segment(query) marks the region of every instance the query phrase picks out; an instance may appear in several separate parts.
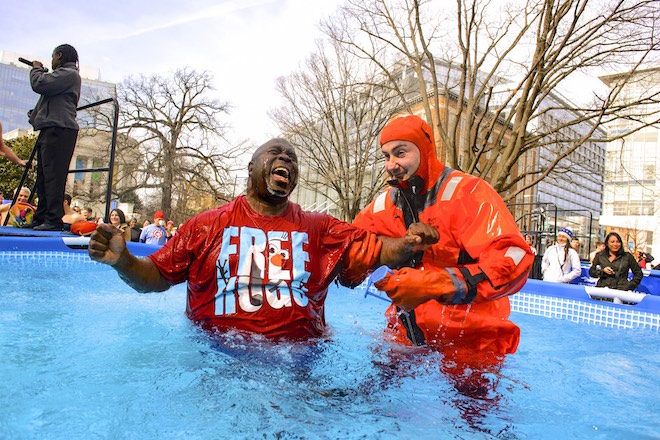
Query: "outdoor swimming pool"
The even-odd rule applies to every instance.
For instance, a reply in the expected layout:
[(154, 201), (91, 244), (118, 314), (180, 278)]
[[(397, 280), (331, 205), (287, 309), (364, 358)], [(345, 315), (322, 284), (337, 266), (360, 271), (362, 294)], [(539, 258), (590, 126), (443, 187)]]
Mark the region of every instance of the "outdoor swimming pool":
[(404, 348), (389, 344), (382, 335), (385, 304), (348, 289), (332, 287), (327, 303), (326, 318), (333, 329), (327, 338), (313, 343), (276, 343), (235, 334), (214, 337), (202, 331), (185, 317), (185, 288), (182, 284), (165, 293), (140, 295), (122, 283), (112, 269), (90, 262), (86, 254), (23, 252), (0, 252), (3, 291), (0, 303), (0, 438), (162, 438), (392, 439), (411, 438), (659, 438), (660, 336), (657, 330), (610, 328), (514, 313), (511, 319), (521, 327), (521, 340), (517, 353), (506, 358), (499, 368), (448, 374), (441, 355), (424, 348)]

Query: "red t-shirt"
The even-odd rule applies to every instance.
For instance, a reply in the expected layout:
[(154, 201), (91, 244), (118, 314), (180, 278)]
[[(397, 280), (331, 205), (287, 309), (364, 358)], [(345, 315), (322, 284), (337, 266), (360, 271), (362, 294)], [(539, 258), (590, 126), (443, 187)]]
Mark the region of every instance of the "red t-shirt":
[(169, 242), (149, 257), (156, 265), (163, 277), (176, 284), (188, 280), (187, 314), (190, 318), (201, 322), (204, 327), (220, 330), (237, 329), (260, 333), (269, 336), (305, 337), (321, 335), (325, 331), (324, 306), (328, 286), (337, 274), (341, 257), (354, 240), (363, 239), (365, 232), (323, 213), (305, 212), (296, 204), (290, 202), (282, 216), (263, 216), (252, 210), (244, 195), (218, 208), (201, 213), (184, 223)]

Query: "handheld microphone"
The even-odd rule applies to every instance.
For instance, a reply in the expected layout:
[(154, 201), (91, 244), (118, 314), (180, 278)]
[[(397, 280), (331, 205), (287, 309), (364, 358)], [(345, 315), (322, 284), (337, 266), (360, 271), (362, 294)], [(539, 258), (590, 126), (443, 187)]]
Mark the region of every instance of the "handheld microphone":
[[(31, 67), (33, 67), (33, 62), (24, 58), (20, 57), (18, 59), (19, 62), (29, 65)], [(48, 69), (44, 67), (46, 70), (47, 72), (48, 70)]]

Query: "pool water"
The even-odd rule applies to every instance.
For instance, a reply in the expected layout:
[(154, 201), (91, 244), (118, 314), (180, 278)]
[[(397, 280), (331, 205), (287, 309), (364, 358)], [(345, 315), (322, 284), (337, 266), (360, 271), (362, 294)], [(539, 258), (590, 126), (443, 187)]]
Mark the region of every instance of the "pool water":
[(0, 438), (113, 438), (367, 439), (502, 438), (659, 438), (660, 336), (655, 331), (614, 329), (513, 313), (512, 320), (522, 328), (519, 349), (500, 364), (459, 371), (433, 349), (395, 346), (383, 335), (385, 303), (333, 285), (327, 302), (326, 318), (332, 329), (326, 338), (305, 343), (274, 343), (262, 338), (238, 334), (210, 335), (185, 318), (185, 285), (180, 285), (164, 293), (138, 294), (121, 282), (112, 269), (75, 257), (19, 258), (0, 254), (2, 292), (0, 307)]

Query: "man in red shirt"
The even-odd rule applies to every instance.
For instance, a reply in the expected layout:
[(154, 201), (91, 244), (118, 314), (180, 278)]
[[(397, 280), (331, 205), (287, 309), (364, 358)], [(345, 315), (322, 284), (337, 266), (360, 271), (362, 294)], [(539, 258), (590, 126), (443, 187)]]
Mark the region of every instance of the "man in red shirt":
[(354, 283), (364, 278), (375, 264), (389, 262), (396, 254), (434, 238), (411, 234), (383, 248), (376, 236), (322, 213), (306, 212), (288, 199), (298, 180), (298, 159), (292, 146), (284, 139), (273, 139), (257, 149), (250, 162), (247, 193), (220, 207), (202, 213), (185, 222), (162, 248), (146, 258), (137, 258), (128, 252), (120, 232), (110, 225), (101, 223), (90, 239), (89, 254), (92, 259), (113, 266), (123, 280), (139, 292), (162, 291), (177, 283), (188, 281), (187, 315), (207, 328), (220, 331), (231, 329), (245, 330), (275, 337), (307, 338), (322, 335), (325, 329), (324, 306), (328, 286), (337, 275), (346, 282)]

